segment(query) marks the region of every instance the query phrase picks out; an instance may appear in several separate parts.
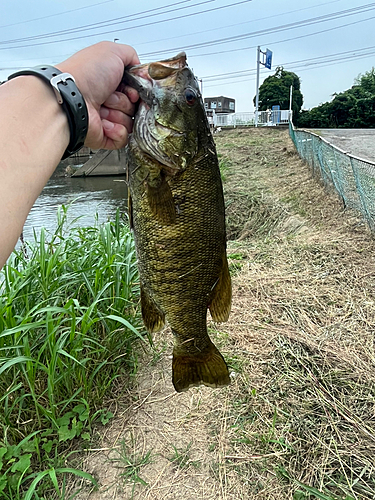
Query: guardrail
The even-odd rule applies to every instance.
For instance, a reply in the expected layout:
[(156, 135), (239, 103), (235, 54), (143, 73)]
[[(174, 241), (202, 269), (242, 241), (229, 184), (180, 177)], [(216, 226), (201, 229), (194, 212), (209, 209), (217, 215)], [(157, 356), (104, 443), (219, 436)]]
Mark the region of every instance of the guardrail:
[(318, 135), (309, 131), (296, 129), (290, 121), (289, 126), (289, 133), (301, 158), (307, 162), (314, 174), (319, 176), (326, 185), (334, 188), (341, 198), (345, 207), (353, 208), (361, 213), (369, 226), (371, 231), (375, 231), (375, 163), (347, 153)]
[[(255, 126), (255, 112), (245, 112), (241, 113), (213, 113), (213, 115), (208, 117), (210, 124), (216, 127), (234, 127), (241, 126)], [(275, 110), (273, 111), (262, 111), (258, 112), (258, 126), (268, 126), (287, 125), (289, 121), (289, 110)]]

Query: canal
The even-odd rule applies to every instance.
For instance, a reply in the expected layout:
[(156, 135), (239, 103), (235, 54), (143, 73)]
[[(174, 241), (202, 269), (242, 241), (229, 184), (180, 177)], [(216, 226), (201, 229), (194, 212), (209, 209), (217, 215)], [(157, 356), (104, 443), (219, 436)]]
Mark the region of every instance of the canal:
[(93, 225), (97, 218), (101, 223), (113, 218), (118, 207), (122, 213), (127, 211), (127, 190), (125, 180), (123, 176), (79, 177), (65, 177), (65, 166), (59, 165), (36, 201), (25, 223), (23, 234), (25, 241), (33, 239), (33, 231), (39, 232), (42, 227), (50, 231), (55, 230), (57, 223), (56, 213), (59, 205), (65, 205), (72, 204), (68, 211), (68, 220), (72, 225), (83, 227)]

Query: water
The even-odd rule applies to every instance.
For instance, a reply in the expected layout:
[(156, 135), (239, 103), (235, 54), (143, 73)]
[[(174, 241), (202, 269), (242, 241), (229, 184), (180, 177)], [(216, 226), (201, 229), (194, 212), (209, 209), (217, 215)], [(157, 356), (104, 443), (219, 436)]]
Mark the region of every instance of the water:
[(68, 221), (71, 221), (77, 217), (82, 216), (74, 225), (84, 227), (94, 225), (97, 213), (100, 223), (114, 218), (117, 208), (122, 212), (127, 212), (127, 189), (124, 176), (86, 177), (64, 177), (64, 167), (59, 166), (36, 201), (25, 223), (23, 233), (25, 241), (33, 239), (33, 231), (39, 232), (42, 227), (54, 232), (57, 224), (56, 214), (59, 205), (74, 202), (68, 211)]

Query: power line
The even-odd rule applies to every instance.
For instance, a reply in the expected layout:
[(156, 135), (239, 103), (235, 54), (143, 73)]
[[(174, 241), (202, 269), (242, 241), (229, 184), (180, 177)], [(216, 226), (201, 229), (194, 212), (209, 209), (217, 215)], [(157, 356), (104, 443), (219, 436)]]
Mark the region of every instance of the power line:
[(274, 27), (234, 36), (230, 37), (222, 38), (216, 40), (194, 44), (182, 47), (176, 47), (160, 51), (151, 52), (139, 55), (142, 57), (150, 57), (167, 52), (176, 52), (182, 50), (194, 49), (221, 44), (231, 42), (233, 42), (266, 34), (273, 32), (277, 32), (289, 30), (338, 19), (374, 10), (375, 6), (375, 3), (371, 3), (363, 6), (345, 10), (296, 22)]
[[(337, 66), (335, 65), (348, 62), (354, 59), (364, 59), (371, 56), (372, 57), (375, 53), (375, 49), (374, 51), (361, 55), (354, 55), (339, 59), (333, 64), (331, 60), (325, 61), (324, 62), (316, 61), (315, 63), (309, 64), (308, 63), (301, 66), (294, 67), (289, 65), (296, 63), (284, 63), (283, 67), (290, 71), (298, 71), (298, 73), (312, 69), (317, 69), (328, 66)], [(245, 83), (251, 81), (255, 81), (255, 78), (246, 78), (246, 79), (234, 81), (225, 82), (211, 85), (209, 83), (205, 85), (205, 88), (211, 88), (230, 84)], [(243, 77), (243, 75), (240, 76)]]
[[(335, 60), (331, 58), (337, 58), (340, 56), (350, 55), (350, 57), (358, 56), (357, 52), (362, 52), (375, 49), (375, 44), (374, 46), (370, 46), (332, 54), (328, 54), (321, 56), (285, 63), (280, 63), (276, 65), (279, 67), (283, 67), (287, 65), (298, 64), (302, 63), (313, 64), (322, 60), (328, 61)], [(251, 69), (232, 72), (223, 73), (214, 75), (202, 76), (200, 77), (206, 82), (211, 79), (215, 79), (215, 80), (219, 77), (231, 76), (235, 75), (244, 76), (243, 73), (250, 74), (257, 72), (256, 68), (251, 68)]]
[[(355, 21), (351, 23), (347, 23), (347, 24), (336, 27), (323, 30), (310, 34), (303, 35), (296, 37), (291, 38), (277, 42), (273, 42), (273, 44), (280, 43), (291, 40), (293, 40), (307, 36), (309, 36), (320, 33), (330, 31), (334, 29), (338, 29), (349, 25), (356, 24), (360, 22), (364, 22), (366, 20), (370, 20), (375, 18), (375, 15), (374, 17), (368, 18), (364, 20)], [(205, 78), (216, 78), (216, 79), (221, 76), (225, 76), (225, 74), (222, 74), (218, 75), (212, 75), (208, 77), (202, 77)], [(239, 76), (231, 74), (231, 78), (238, 78)], [(375, 4), (367, 4), (369, 5), (362, 6), (362, 8), (368, 7), (370, 5), (370, 6)], [(249, 76), (252, 70), (245, 70), (244, 73), (248, 71)], [(230, 51), (239, 50), (244, 50), (244, 48), (240, 48), (242, 49), (233, 49)], [(16, 69), (12, 67), (13, 68), (0, 68), (3, 69)], [(219, 78), (220, 80), (223, 79), (223, 80), (226, 78)], [(241, 72), (236, 72), (236, 74), (240, 73)], [(192, 57), (197, 57), (193, 55)], [(344, 11), (342, 12), (346, 12), (348, 11)], [(354, 9), (349, 9), (352, 10)], [(292, 63), (287, 63), (290, 64)]]
[(285, 12), (282, 13), (255, 19), (248, 21), (213, 28), (196, 32), (190, 32), (186, 35), (182, 35), (149, 41), (138, 43), (137, 47), (144, 45), (154, 44), (157, 43), (189, 36), (190, 37), (196, 35), (225, 29), (251, 23), (252, 24), (261, 21), (268, 20), (272, 18), (277, 17), (288, 15), (318, 7), (328, 5), (334, 3), (340, 2), (343, 0), (332, 0), (332, 1), (316, 4), (312, 6)]
[[(131, 26), (125, 29), (121, 29), (111, 30), (99, 33), (68, 38), (61, 40), (53, 40), (46, 42), (41, 42), (33, 44), (21, 45), (10, 47), (14, 49), (19, 48), (30, 47), (55, 43), (59, 43), (74, 40), (93, 37), (94, 36), (104, 35), (120, 31), (124, 31), (148, 26), (181, 19), (219, 10), (230, 7), (236, 6), (241, 4), (248, 3), (253, 0), (243, 0), (241, 1), (225, 5), (218, 7), (209, 9), (201, 11), (174, 17), (162, 20), (147, 23), (135, 26)], [(9, 47), (4, 48), (0, 47), (0, 50), (8, 50)], [(4, 41), (0, 44), (5, 44), (9, 43), (9, 41)], [(207, 1), (215, 1), (213, 0), (208, 0), (200, 3), (207, 3)], [(44, 34), (39, 37), (43, 38)]]
[[(364, 22), (375, 19), (375, 15), (371, 17), (367, 18), (337, 26), (302, 35), (281, 40), (262, 43), (262, 45), (275, 45), (307, 37), (329, 32)], [(225, 53), (229, 53), (257, 48), (257, 44), (252, 46), (249, 46), (213, 52), (209, 53), (199, 54), (189, 54), (189, 59), (192, 58), (203, 57), (215, 55), (219, 55)]]
[(69, 10), (54, 14), (52, 14), (27, 20), (5, 25), (1, 25), (0, 28), (6, 28), (22, 24), (22, 25), (28, 23), (53, 17), (60, 16), (69, 13), (75, 12), (81, 10), (87, 9), (100, 5), (113, 2), (115, 0), (107, 0), (94, 4), (92, 4), (74, 9)]
[[(279, 17), (280, 14), (275, 14), (275, 15), (254, 19), (240, 23), (222, 26), (206, 30), (195, 32), (191, 32), (187, 35), (178, 36), (155, 40), (145, 42), (137, 45), (138, 46), (151, 43), (154, 44), (163, 41), (170, 40), (187, 36), (193, 36), (199, 34), (215, 31), (221, 30), (246, 24), (258, 22), (264, 20), (268, 20), (273, 17)], [(313, 6), (303, 8), (290, 11), (286, 11), (281, 14), (283, 16), (293, 14), (302, 11), (326, 5), (343, 1), (344, 0), (330, 0), (332, 1), (320, 3)], [(54, 55), (50, 56), (50, 60), (51, 58), (60, 60), (60, 58), (71, 56), (71, 52), (70, 54)], [(16, 60), (12, 59), (13, 62), (35, 60), (40, 60), (40, 58), (24, 58)], [(164, 7), (167, 7), (175, 5), (179, 3), (185, 3), (183, 2), (179, 2), (176, 4), (171, 4)], [(44, 18), (38, 18), (24, 22), (30, 22), (34, 20), (43, 19)], [(114, 0), (108, 0), (102, 3), (112, 2)], [(131, 16), (140, 15), (140, 13), (136, 14), (132, 14)], [(4, 63), (4, 61), (0, 61), (0, 64)], [(186, 2), (192, 0), (183, 0)], [(199, 57), (199, 55), (195, 55), (194, 57)], [(94, 4), (95, 6), (100, 4)], [(58, 15), (54, 14), (50, 16)], [(50, 17), (49, 15), (44, 17)], [(12, 26), (11, 24), (6, 26)], [(17, 24), (22, 24), (20, 23), (14, 23)]]
[(168, 13), (193, 7), (203, 4), (214, 2), (216, 0), (204, 0), (198, 3), (188, 6), (180, 7), (163, 11), (165, 12), (157, 12), (174, 6), (191, 2), (193, 0), (183, 0), (165, 6), (147, 10), (137, 13), (108, 20), (81, 26), (80, 27), (65, 29), (44, 34), (3, 41), (0, 41), (0, 44), (17, 43), (34, 40), (55, 37), (60, 35), (77, 33), (94, 29), (100, 29), (100, 28), (134, 21)]
[[(54, 55), (50, 56), (47, 58), (49, 61), (53, 59), (54, 60), (62, 61), (64, 59), (62, 58), (67, 58), (71, 56), (72, 54), (71, 52), (66, 54)], [(41, 57), (34, 57), (32, 58), (12, 59), (13, 64), (14, 63), (18, 62), (31, 61), (40, 61)], [(9, 59), (5, 61), (0, 61), (0, 64), (5, 64), (9, 63)]]
[[(335, 27), (322, 30), (312, 33), (286, 39), (272, 42), (267, 45), (276, 45), (276, 44), (294, 40), (327, 32), (360, 23), (366, 21), (370, 20), (375, 19), (375, 16), (362, 20), (356, 21)], [(211, 78), (211, 79), (220, 77), (229, 74), (232, 78), (233, 72), (212, 75), (201, 77), (205, 79)], [(233, 49), (226, 51), (221, 51), (217, 52), (217, 54), (236, 51), (241, 50), (247, 50), (253, 48), (257, 46), (251, 46), (249, 47), (244, 47), (237, 49)], [(11, 70), (20, 69), (19, 65), (18, 67), (6, 67), (0, 68), (0, 70)], [(245, 70), (241, 72), (235, 72), (235, 74), (242, 73), (248, 73), (250, 75), (252, 71), (256, 71), (255, 69), (253, 70)], [(354, 49), (357, 50), (368, 50), (373, 47), (368, 47), (361, 49)], [(188, 57), (198, 57), (203, 55), (201, 54), (197, 55), (193, 55)], [(54, 57), (65, 57), (71, 54), (66, 54), (59, 56)], [(312, 58), (305, 61), (311, 61), (319, 58)], [(348, 51), (341, 53), (336, 54), (345, 54), (352, 51)], [(209, 53), (208, 55), (212, 55), (216, 53)], [(327, 56), (322, 56), (320, 58), (325, 57), (329, 57)]]

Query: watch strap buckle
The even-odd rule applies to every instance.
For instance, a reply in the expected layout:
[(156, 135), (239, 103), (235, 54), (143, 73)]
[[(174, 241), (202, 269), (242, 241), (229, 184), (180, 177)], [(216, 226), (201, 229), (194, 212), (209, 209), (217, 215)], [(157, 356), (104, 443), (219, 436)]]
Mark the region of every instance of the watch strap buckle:
[(63, 104), (63, 99), (60, 91), (58, 87), (59, 84), (67, 85), (67, 79), (72, 80), (74, 84), (75, 83), (75, 79), (74, 78), (71, 74), (67, 73), (60, 73), (50, 79), (50, 83), (54, 91), (56, 97), (59, 104)]

